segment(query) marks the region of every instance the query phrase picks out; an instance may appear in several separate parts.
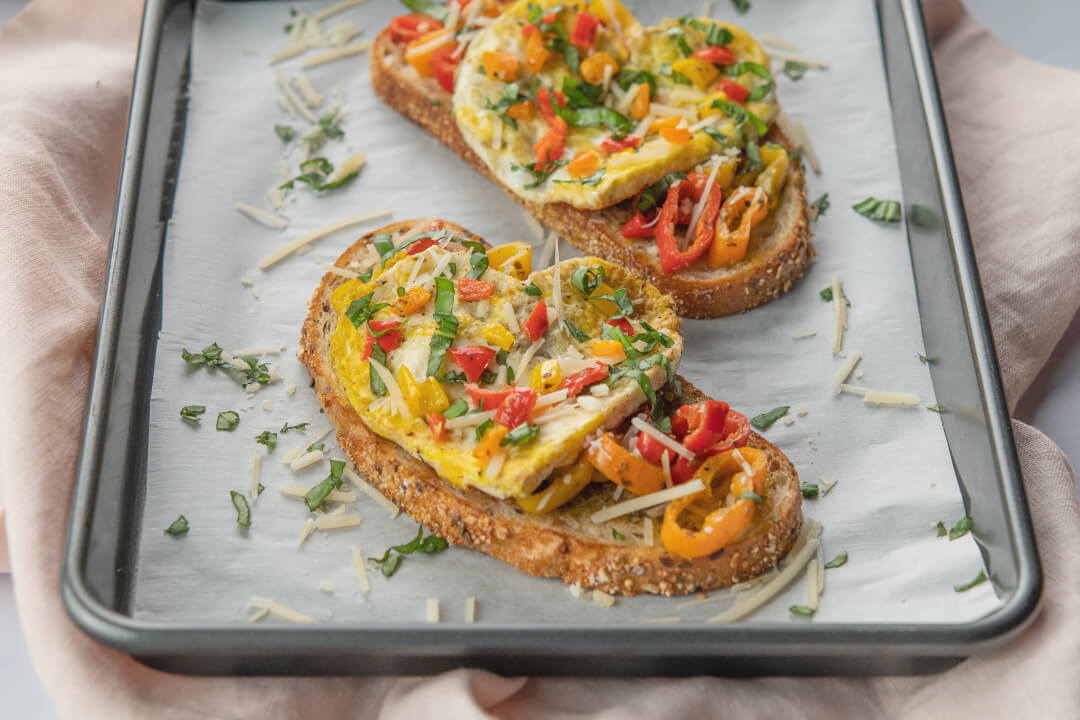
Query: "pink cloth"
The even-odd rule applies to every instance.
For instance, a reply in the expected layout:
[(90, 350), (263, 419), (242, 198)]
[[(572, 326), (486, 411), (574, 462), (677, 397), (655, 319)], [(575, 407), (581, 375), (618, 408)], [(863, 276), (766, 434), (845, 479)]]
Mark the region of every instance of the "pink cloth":
[[(0, 375), (6, 384), (0, 411), (0, 498), (7, 507), (6, 534), (20, 612), (36, 668), (61, 715), (82, 718), (329, 717), (583, 718), (728, 717), (905, 717), (1074, 717), (1080, 710), (1080, 517), (1071, 470), (1059, 449), (1036, 430), (1017, 422), (1015, 432), (1046, 576), (1044, 606), (1030, 628), (1004, 648), (930, 677), (847, 679), (522, 680), (463, 670), (433, 678), (192, 678), (156, 672), (86, 638), (67, 618), (58, 595), (62, 517), (71, 483), (83, 413), (127, 104), (140, 3), (37, 0), (0, 33), (0, 309)], [(935, 5), (935, 55), (1010, 406), (1030, 384), (1080, 305), (1080, 167), (1068, 160), (1079, 150), (1073, 125), (1080, 108), (1080, 75), (1035, 64), (1008, 52), (951, 3)]]

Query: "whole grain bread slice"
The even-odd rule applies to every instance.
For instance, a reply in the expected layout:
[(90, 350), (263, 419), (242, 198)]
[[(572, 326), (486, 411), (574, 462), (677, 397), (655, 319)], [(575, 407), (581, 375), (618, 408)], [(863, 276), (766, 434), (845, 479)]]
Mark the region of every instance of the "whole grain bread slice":
[[(805, 271), (815, 253), (810, 234), (805, 176), (795, 163), (776, 207), (752, 233), (747, 258), (731, 267), (711, 270), (702, 259), (683, 271), (666, 275), (661, 270), (653, 239), (626, 239), (620, 229), (633, 216), (629, 201), (602, 210), (584, 211), (563, 203), (537, 203), (526, 201), (497, 180), (467, 143), (454, 122), (450, 95), (433, 79), (421, 79), (405, 61), (401, 47), (393, 42), (386, 28), (376, 38), (370, 50), (370, 74), (374, 90), (382, 100), (445, 144), (487, 179), (497, 184), (540, 222), (586, 253), (614, 261), (633, 269), (676, 300), (680, 315), (702, 318), (731, 315), (761, 305), (783, 294)], [(774, 127), (769, 138), (790, 148), (790, 142)]]
[[(560, 578), (563, 582), (610, 593), (679, 595), (725, 587), (772, 569), (791, 547), (801, 527), (801, 496), (796, 469), (782, 452), (755, 432), (748, 444), (766, 452), (769, 458), (765, 495), (754, 522), (740, 540), (708, 558), (688, 560), (666, 552), (659, 542), (659, 522), (640, 513), (597, 525), (588, 518), (593, 512), (614, 502), (614, 483), (593, 483), (571, 503), (548, 515), (524, 515), (513, 500), (500, 500), (479, 491), (462, 489), (439, 477), (431, 467), (371, 431), (348, 401), (330, 359), (328, 339), (339, 318), (329, 304), (330, 293), (347, 278), (327, 273), (313, 295), (301, 336), (299, 357), (309, 369), (319, 401), (336, 430), (340, 447), (367, 479), (406, 514), (452, 544), (478, 550), (536, 576)], [(375, 233), (369, 233), (344, 252), (335, 263), (340, 269), (369, 255), (366, 247)], [(702, 393), (682, 379), (681, 400), (691, 402), (703, 399)], [(451, 222), (444, 225), (457, 234), (483, 241)], [(411, 220), (380, 230), (390, 233), (415, 223)], [(652, 533), (644, 524), (653, 523)]]

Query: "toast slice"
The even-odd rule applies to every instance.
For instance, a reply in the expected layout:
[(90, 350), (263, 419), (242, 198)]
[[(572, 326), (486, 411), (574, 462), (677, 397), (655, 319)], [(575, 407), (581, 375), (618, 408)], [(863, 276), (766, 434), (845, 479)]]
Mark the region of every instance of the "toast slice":
[[(790, 549), (801, 527), (801, 496), (796, 469), (782, 452), (754, 432), (748, 444), (767, 453), (769, 459), (764, 500), (744, 538), (707, 558), (688, 560), (665, 551), (659, 542), (659, 522), (640, 512), (598, 525), (588, 518), (598, 509), (614, 503), (615, 484), (608, 482), (594, 483), (567, 505), (548, 515), (525, 515), (513, 500), (496, 498), (475, 489), (463, 489), (443, 479), (429, 466), (369, 429), (348, 400), (331, 362), (328, 339), (339, 319), (330, 304), (330, 293), (347, 279), (327, 273), (313, 295), (301, 337), (299, 357), (309, 369), (320, 404), (336, 429), (340, 448), (375, 487), (412, 518), (452, 544), (479, 550), (533, 575), (558, 578), (568, 584), (629, 596), (642, 593), (678, 595), (721, 588), (766, 572)], [(376, 233), (369, 233), (344, 252), (335, 263), (340, 269), (369, 256), (368, 244)], [(694, 403), (705, 396), (683, 380), (681, 400)], [(480, 240), (455, 224), (444, 225), (457, 234)], [(645, 522), (653, 523), (654, 544), (647, 544)], [(382, 230), (390, 233), (413, 223), (398, 223)], [(625, 539), (616, 539), (613, 529)]]
[[(675, 299), (680, 315), (698, 318), (726, 316), (759, 306), (783, 294), (805, 271), (815, 253), (810, 234), (805, 178), (799, 166), (793, 164), (779, 202), (766, 220), (753, 230), (746, 259), (730, 267), (712, 271), (702, 260), (675, 274), (662, 273), (654, 240), (623, 238), (620, 228), (633, 216), (629, 200), (601, 210), (583, 211), (564, 203), (536, 203), (527, 201), (499, 182), (467, 143), (454, 122), (450, 95), (433, 79), (420, 78), (405, 61), (401, 46), (394, 44), (387, 28), (377, 35), (371, 49), (370, 72), (373, 88), (382, 100), (441, 141), (485, 177), (498, 185), (538, 220), (584, 252), (626, 265)], [(775, 126), (770, 133), (770, 139), (788, 147), (792, 145)]]

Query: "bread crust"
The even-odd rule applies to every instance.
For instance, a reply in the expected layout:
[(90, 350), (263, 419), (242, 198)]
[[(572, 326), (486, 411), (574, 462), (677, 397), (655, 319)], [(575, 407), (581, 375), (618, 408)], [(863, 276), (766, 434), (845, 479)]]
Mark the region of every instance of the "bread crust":
[[(602, 210), (585, 211), (563, 203), (536, 203), (525, 200), (498, 181), (461, 135), (452, 116), (451, 97), (434, 80), (413, 78), (406, 72), (400, 49), (393, 43), (387, 28), (376, 37), (371, 49), (370, 72), (373, 89), (382, 100), (442, 142), (486, 178), (499, 186), (543, 224), (586, 253), (618, 262), (640, 273), (663, 292), (674, 296), (681, 315), (697, 318), (719, 317), (739, 313), (765, 303), (785, 293), (804, 272), (816, 253), (811, 240), (805, 178), (800, 167), (794, 165), (776, 210), (770, 212), (770, 219), (754, 230), (747, 258), (733, 267), (709, 271), (703, 258), (686, 271), (668, 274), (661, 271), (653, 240), (628, 240), (621, 235), (621, 228), (631, 216), (628, 201)], [(769, 137), (789, 147), (787, 139), (775, 127)]]
[[(796, 469), (782, 452), (754, 432), (748, 444), (765, 452), (769, 457), (764, 510), (746, 538), (709, 557), (690, 561), (663, 551), (658, 539), (653, 547), (642, 542), (624, 525), (624, 541), (613, 538), (609, 527), (580, 520), (588, 515), (587, 507), (576, 513), (560, 511), (540, 516), (522, 514), (513, 500), (499, 500), (476, 490), (464, 490), (440, 478), (432, 468), (371, 431), (350, 404), (332, 369), (328, 339), (338, 319), (329, 302), (330, 294), (345, 278), (327, 273), (313, 295), (301, 335), (299, 358), (309, 369), (320, 404), (337, 432), (338, 442), (348, 457), (375, 487), (412, 518), (452, 544), (479, 550), (533, 575), (558, 578), (568, 584), (630, 596), (642, 593), (678, 595), (721, 588), (757, 575), (773, 567), (791, 547), (801, 527), (801, 496)], [(360, 257), (375, 232), (365, 235), (339, 257), (335, 265), (342, 268)], [(692, 402), (702, 398), (703, 394), (684, 381), (683, 396)], [(476, 240), (480, 239), (448, 221), (445, 227)], [(403, 221), (377, 232), (393, 232), (412, 223)], [(614, 487), (610, 482), (591, 486)]]

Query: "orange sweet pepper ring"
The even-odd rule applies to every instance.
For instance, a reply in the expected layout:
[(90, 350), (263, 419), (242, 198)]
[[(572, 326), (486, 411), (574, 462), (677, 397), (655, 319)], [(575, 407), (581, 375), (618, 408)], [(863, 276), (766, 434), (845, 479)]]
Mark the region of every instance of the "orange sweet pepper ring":
[[(743, 447), (709, 457), (693, 475), (705, 482), (706, 490), (672, 501), (665, 510), (661, 531), (661, 541), (667, 551), (685, 558), (706, 557), (724, 548), (749, 526), (755, 514), (757, 500), (740, 496), (751, 491), (759, 496), (763, 493), (768, 460), (765, 452), (749, 447)], [(690, 529), (680, 523), (683, 513), (703, 517), (700, 530)], [(730, 490), (722, 498), (715, 495), (724, 479), (730, 476)], [(731, 505), (727, 505), (727, 495), (735, 499)]]
[(746, 256), (751, 232), (765, 217), (768, 211), (768, 197), (761, 188), (743, 186), (735, 190), (721, 206), (718, 219), (715, 226), (715, 237), (709, 252), (709, 266), (714, 269), (726, 266), (740, 261)]
[(611, 433), (605, 432), (597, 441), (590, 444), (586, 450), (586, 458), (601, 474), (635, 495), (644, 495), (664, 489), (666, 485), (663, 470), (658, 466), (632, 453), (623, 447)]

